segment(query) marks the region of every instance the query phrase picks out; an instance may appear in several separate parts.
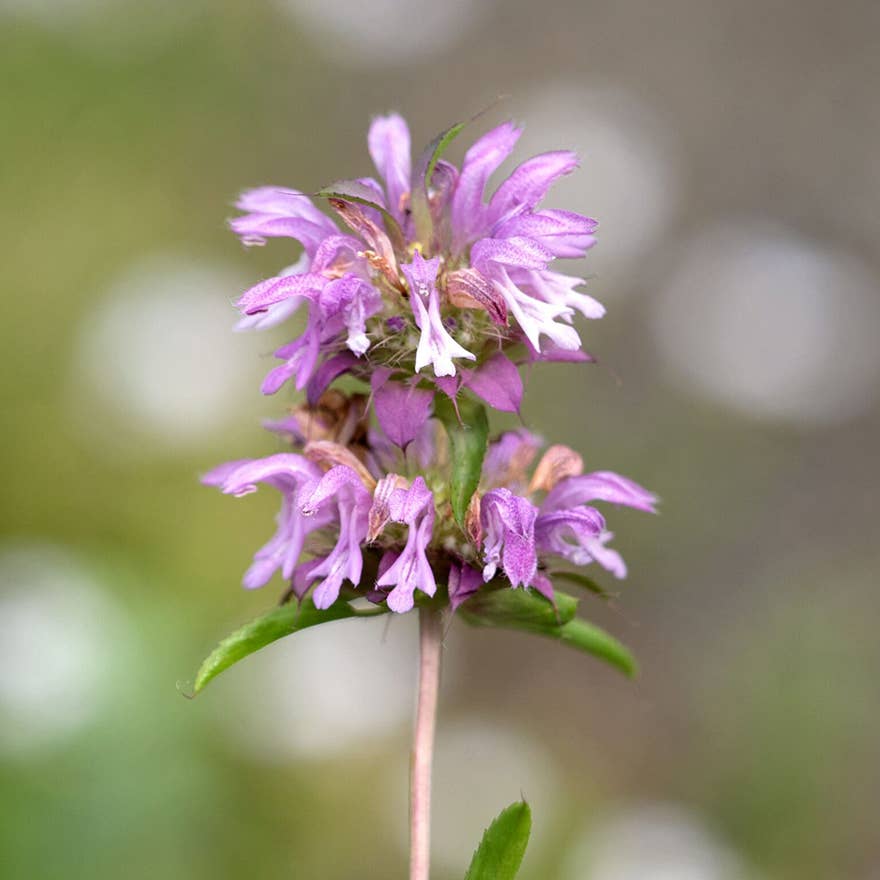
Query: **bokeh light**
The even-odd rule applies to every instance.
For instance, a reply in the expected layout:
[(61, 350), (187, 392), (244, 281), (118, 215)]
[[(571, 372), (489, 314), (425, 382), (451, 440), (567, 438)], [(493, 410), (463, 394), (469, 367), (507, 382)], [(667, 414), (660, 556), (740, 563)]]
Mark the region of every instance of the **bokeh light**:
[(48, 748), (56, 748), (90, 725), (113, 698), (120, 681), (113, 673), (115, 662), (131, 632), (124, 614), (102, 584), (69, 552), (50, 543), (0, 544), (0, 751), (6, 756), (28, 756)]
[(826, 242), (811, 241), (761, 219), (745, 219), (704, 230), (683, 243), (653, 302), (655, 338), (669, 368), (671, 383), (685, 385), (750, 417), (819, 425), (853, 417), (875, 404), (880, 382), (880, 349), (876, 344), (876, 329), (880, 324), (880, 280), (863, 263), (842, 251), (836, 251)]

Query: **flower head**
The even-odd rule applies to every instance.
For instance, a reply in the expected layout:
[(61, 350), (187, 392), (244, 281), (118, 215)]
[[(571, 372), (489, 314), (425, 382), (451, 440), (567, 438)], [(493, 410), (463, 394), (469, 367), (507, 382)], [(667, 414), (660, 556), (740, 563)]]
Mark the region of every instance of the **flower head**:
[[(386, 431), (408, 441), (399, 445), (378, 429), (364, 429), (369, 416), (356, 396), (348, 398), (336, 391), (326, 391), (316, 407), (300, 407), (297, 425), (319, 423), (324, 431), (346, 438), (346, 444), (332, 439), (304, 440), (301, 429), (284, 433), (301, 452), (282, 453), (255, 460), (236, 461), (212, 470), (203, 481), (238, 497), (254, 491), (259, 482), (274, 486), (283, 496), (276, 535), (259, 551), (245, 578), (246, 587), (262, 586), (278, 570), (299, 597), (310, 591), (318, 609), (335, 603), (345, 583), (399, 614), (411, 610), (419, 594), (432, 598), (437, 592), (439, 574), (444, 578), (450, 604), (456, 609), (484, 583), (501, 581), (513, 588), (532, 588), (553, 597), (549, 577), (555, 557), (581, 566), (594, 562), (621, 578), (627, 573), (621, 556), (607, 545), (612, 536), (594, 503), (609, 503), (654, 512), (657, 498), (633, 481), (606, 470), (583, 475), (581, 456), (564, 446), (551, 446), (534, 465), (542, 441), (525, 430), (504, 433), (487, 448), (479, 488), (472, 498), (473, 517), (461, 527), (454, 519), (446, 490), (453, 466), (441, 427), (426, 412), (404, 430), (405, 415), (414, 408), (400, 385), (402, 396), (389, 405), (398, 414), (386, 417)], [(417, 477), (406, 476), (414, 461), (401, 447), (411, 443), (420, 449)], [(349, 413), (360, 413), (362, 422), (353, 426)]]
[(376, 117), (368, 132), (368, 149), (382, 181), (366, 178), (340, 181), (322, 192), (346, 229), (344, 233), (301, 191), (264, 187), (244, 193), (236, 205), (243, 213), (229, 223), (246, 245), (263, 244), (269, 238), (292, 238), (301, 244), (304, 256), (294, 267), (247, 290), (236, 303), (244, 316), (238, 327), (259, 329), (283, 321), (300, 306), (308, 307), (308, 319), (302, 335), (275, 353), (283, 362), (266, 377), (264, 393), (274, 393), (288, 380), (305, 389), (327, 362), (349, 351), (342, 368), (368, 378), (374, 369), (386, 367), (435, 380), (442, 389), (462, 387), (443, 383), (453, 377), (466, 383), (468, 361), (478, 370), (501, 349), (524, 348), (527, 357), (555, 357), (560, 352), (580, 353), (580, 338), (571, 321), (576, 310), (591, 319), (605, 312), (595, 300), (576, 289), (585, 283), (549, 268), (556, 259), (581, 258), (594, 242), (595, 220), (572, 212), (544, 209), (539, 206), (553, 182), (577, 168), (577, 157), (567, 150), (545, 153), (520, 164), (494, 192), (487, 192), (489, 178), (513, 151), (521, 129), (506, 122), (479, 138), (467, 151), (460, 169), (440, 158), (436, 141), (413, 163), (408, 126), (399, 115)]
[[(261, 245), (271, 238), (295, 239), (302, 251), (296, 263), (245, 291), (236, 302), (242, 314), (237, 330), (276, 327), (297, 311), (305, 318), (301, 334), (274, 352), (278, 362), (262, 383), (268, 395), (290, 382), (305, 392), (306, 402), (265, 426), (292, 450), (260, 459), (235, 461), (211, 471), (203, 480), (236, 497), (270, 484), (282, 495), (275, 535), (256, 555), (243, 580), (248, 587), (263, 586), (278, 571), (299, 598), (309, 595), (320, 610), (357, 592), (399, 614), (422, 602), (447, 602), (454, 609), (469, 601), (483, 584), (538, 591), (553, 600), (553, 565), (595, 563), (621, 578), (627, 572), (597, 504), (610, 503), (653, 512), (656, 497), (628, 479), (605, 470), (584, 474), (582, 457), (565, 446), (551, 446), (535, 464), (544, 441), (524, 428), (505, 433), (489, 444), (486, 413), (473, 396), (499, 411), (519, 414), (524, 393), (519, 365), (537, 360), (586, 361), (573, 317), (600, 318), (605, 309), (580, 289), (584, 280), (559, 273), (556, 260), (582, 257), (593, 244), (596, 221), (579, 214), (540, 207), (551, 185), (578, 167), (574, 153), (556, 150), (526, 160), (491, 192), (488, 181), (515, 149), (521, 131), (509, 122), (494, 128), (470, 146), (459, 169), (440, 155), (462, 126), (451, 128), (414, 158), (405, 120), (394, 114), (374, 119), (366, 142), (380, 179), (341, 180), (317, 194), (337, 214), (335, 223), (302, 191), (263, 187), (242, 194), (231, 226), (246, 245)], [(346, 394), (333, 385), (346, 374), (361, 382), (361, 393)]]

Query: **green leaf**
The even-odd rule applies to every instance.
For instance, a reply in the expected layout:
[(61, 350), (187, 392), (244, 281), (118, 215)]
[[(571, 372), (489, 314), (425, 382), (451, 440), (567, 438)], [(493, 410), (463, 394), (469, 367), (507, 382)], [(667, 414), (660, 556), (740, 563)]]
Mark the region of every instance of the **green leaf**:
[(421, 153), (415, 164), (412, 177), (414, 183), (411, 199), (417, 237), (427, 245), (430, 241), (432, 232), (430, 211), (428, 200), (428, 192), (436, 165), (451, 142), (463, 129), (467, 123), (459, 122), (437, 135)]
[(591, 578), (578, 572), (573, 572), (565, 570), (547, 572), (552, 581), (562, 580), (567, 581), (583, 588), (606, 600), (614, 598), (607, 590)]
[(539, 593), (529, 589), (512, 589), (507, 586), (496, 590), (481, 589), (462, 605), (458, 612), (468, 623), (477, 626), (493, 626), (555, 636), (560, 627), (573, 619), (576, 611), (577, 599), (562, 593), (556, 593), (556, 606)]
[(584, 620), (575, 618), (560, 628), (559, 638), (563, 643), (604, 660), (621, 671), (629, 677), (634, 677), (638, 670), (637, 664), (629, 650), (615, 638), (600, 628)]
[(524, 856), (531, 830), (531, 811), (525, 800), (510, 805), (496, 818), (485, 832), (470, 864), (465, 880), (513, 880), (518, 872)]
[(436, 136), (432, 142), (426, 147), (416, 164), (415, 171), (415, 180), (423, 182), (426, 191), (430, 186), (433, 174), (437, 163), (452, 141), (465, 128), (466, 122), (458, 122)]
[(449, 437), (452, 468), (450, 487), (450, 499), (455, 518), (459, 525), (464, 527), (466, 513), (471, 499), (478, 486), (487, 445), (489, 428), (485, 407), (470, 398), (462, 397), (457, 400), (458, 412), (449, 398), (438, 396), (435, 400), (435, 415), (443, 424)]
[(463, 604), (457, 612), (469, 625), (502, 628), (529, 632), (557, 640), (576, 649), (604, 660), (630, 677), (635, 675), (637, 667), (633, 657), (625, 646), (601, 628), (576, 617), (577, 599), (559, 591), (555, 591), (555, 605), (534, 590), (503, 588), (495, 590), (480, 590)]
[(202, 663), (196, 675), (193, 696), (201, 692), (211, 680), (238, 661), (273, 642), (300, 630), (325, 623), (355, 617), (366, 617), (384, 613), (384, 609), (358, 611), (346, 603), (337, 601), (330, 608), (323, 610), (317, 609), (309, 598), (299, 603), (292, 602), (282, 605), (246, 624), (223, 639)]
[(383, 219), (386, 232), (394, 248), (400, 251), (405, 249), (405, 240), (397, 220), (383, 207), (375, 201), (376, 194), (372, 189), (356, 180), (338, 180), (314, 194), (318, 197), (336, 199), (361, 205), (371, 208), (379, 212)]

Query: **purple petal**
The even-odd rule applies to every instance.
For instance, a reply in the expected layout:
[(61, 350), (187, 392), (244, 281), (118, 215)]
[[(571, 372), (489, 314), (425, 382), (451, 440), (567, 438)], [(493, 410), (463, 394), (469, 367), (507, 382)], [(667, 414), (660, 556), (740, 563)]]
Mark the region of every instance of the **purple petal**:
[(513, 587), (530, 586), (537, 570), (537, 559), (534, 528), (537, 510), (527, 499), (514, 494), (507, 489), (499, 488), (486, 493), (481, 500), (481, 521), (484, 531), (483, 550), (484, 560), (483, 579), (487, 582), (493, 578), (500, 564)]
[(457, 184), (459, 173), (457, 167), (441, 159), (436, 164), (433, 173), (429, 195), (430, 209), (436, 225), (440, 223), (442, 217)]
[(289, 344), (275, 351), (275, 357), (286, 359), (284, 363), (270, 371), (265, 378), (261, 386), (262, 394), (275, 394), (287, 380), (295, 377), (295, 387), (302, 391), (313, 374), (319, 353), (321, 338), (311, 316), (309, 325), (303, 335)]
[(319, 399), (337, 377), (347, 372), (358, 362), (358, 358), (351, 352), (343, 352), (324, 361), (318, 368), (308, 382), (306, 387), (307, 399), (308, 404), (313, 407), (317, 405)]
[(433, 380), (435, 385), (439, 389), (454, 402), (462, 383), (462, 378), (460, 374), (455, 376), (435, 376)]
[(323, 239), (338, 232), (332, 221), (318, 210), (307, 196), (295, 190), (289, 190), (272, 187), (261, 187), (242, 194), (235, 207), (248, 213), (229, 222), (234, 232), (240, 236), (245, 244), (252, 245), (264, 244), (266, 238), (282, 236), (295, 238), (300, 241), (309, 257), (313, 255)]
[(557, 151), (543, 154), (526, 161), (517, 168), (498, 189), (489, 202), (489, 221), (493, 225), (510, 218), (514, 214), (530, 209), (534, 209), (545, 196), (550, 187), (558, 178), (571, 172), (578, 166), (578, 159), (575, 153), (568, 151)]
[(522, 131), (511, 123), (507, 122), (489, 132), (473, 144), (466, 153), (459, 178), (451, 202), (451, 219), (453, 231), (453, 247), (456, 252), (462, 250), (468, 242), (484, 232), (486, 225), (486, 208), (483, 201), (485, 187), (490, 176), (511, 153)]
[(371, 503), (371, 496), (356, 471), (345, 465), (336, 465), (324, 474), (313, 488), (308, 491), (304, 490), (298, 500), (302, 515), (308, 517), (313, 516), (328, 499), (334, 498), (345, 490), (349, 492), (355, 501), (367, 509)]
[(373, 378), (373, 396), (376, 415), (380, 425), (389, 439), (402, 449), (406, 448), (415, 438), (430, 416), (433, 399), (433, 391), (419, 389), (411, 385), (388, 379), (378, 372)]
[(642, 487), (633, 481), (616, 473), (604, 471), (570, 477), (559, 482), (547, 496), (542, 505), (542, 511), (554, 511), (590, 503), (594, 501), (603, 501), (626, 506), (652, 513), (656, 513), (657, 496)]
[(418, 589), (432, 597), (437, 589), (432, 569), (425, 553), (431, 539), (435, 515), (433, 496), (422, 477), (417, 477), (408, 490), (397, 489), (392, 492), (388, 502), (390, 520), (405, 523), (409, 526), (406, 545), (387, 570), (380, 575), (377, 581), (377, 587), (395, 587), (387, 596), (388, 607), (399, 614), (408, 611), (414, 606), (414, 591)]
[(373, 162), (386, 185), (388, 210), (400, 220), (402, 216), (402, 197), (410, 191), (411, 159), (410, 132), (406, 123), (397, 113), (386, 116), (376, 117), (371, 124), (368, 135), (368, 148)]
[(553, 253), (531, 239), (522, 237), (504, 238), (484, 238), (476, 242), (471, 251), (471, 258), (473, 265), (482, 272), (486, 263), (498, 263), (502, 265), (522, 268), (543, 269), (553, 258)]
[(502, 352), (498, 352), (476, 370), (466, 372), (465, 385), (495, 409), (504, 412), (519, 413), (523, 392), (523, 384), (518, 369)]
[(235, 332), (250, 330), (262, 330), (269, 329), (285, 321), (297, 311), (304, 301), (304, 297), (292, 296), (287, 299), (276, 303), (270, 306), (264, 311), (244, 316), (237, 322), (233, 328)]
[(325, 285), (327, 280), (311, 272), (299, 275), (287, 275), (270, 278), (263, 281), (251, 288), (241, 295), (236, 305), (244, 314), (249, 315), (267, 311), (270, 306), (293, 297), (311, 297)]
[(258, 483), (266, 483), (280, 490), (292, 491), (304, 482), (316, 479), (320, 476), (320, 470), (303, 456), (292, 453), (280, 453), (259, 459), (246, 460), (237, 468), (228, 473), (222, 487), (224, 494), (242, 496), (256, 491)]
[(481, 482), (482, 486), (487, 489), (505, 486), (510, 488), (515, 484), (525, 484), (528, 469), (543, 444), (542, 438), (523, 428), (503, 433), (495, 442), (489, 445), (484, 461)]
[(533, 577), (532, 587), (555, 605), (555, 594), (550, 579), (545, 575), (539, 572)]
[(557, 210), (548, 210), (539, 212), (528, 212), (517, 215), (501, 224), (494, 231), (495, 237), (504, 238), (517, 236), (531, 238), (553, 253), (558, 258), (580, 259), (595, 242), (594, 233), (598, 223), (594, 220), (573, 212)]
[(448, 589), (451, 607), (454, 611), (483, 585), (483, 579), (481, 573), (464, 563), (460, 566), (453, 564), (450, 568), (448, 584)]

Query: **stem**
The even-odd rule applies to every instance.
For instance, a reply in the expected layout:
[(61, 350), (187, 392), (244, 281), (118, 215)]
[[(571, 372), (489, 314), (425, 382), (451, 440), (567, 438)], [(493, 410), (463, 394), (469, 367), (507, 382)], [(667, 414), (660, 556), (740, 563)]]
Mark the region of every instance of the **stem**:
[(430, 831), (431, 775), (441, 662), (442, 624), (440, 611), (423, 607), (419, 612), (420, 634), (420, 658), (417, 708), (411, 764), (410, 815), (410, 880), (428, 880), (430, 865)]

